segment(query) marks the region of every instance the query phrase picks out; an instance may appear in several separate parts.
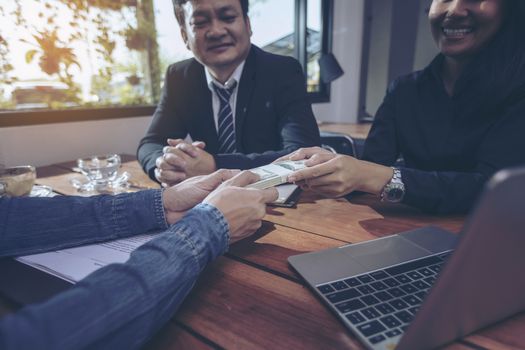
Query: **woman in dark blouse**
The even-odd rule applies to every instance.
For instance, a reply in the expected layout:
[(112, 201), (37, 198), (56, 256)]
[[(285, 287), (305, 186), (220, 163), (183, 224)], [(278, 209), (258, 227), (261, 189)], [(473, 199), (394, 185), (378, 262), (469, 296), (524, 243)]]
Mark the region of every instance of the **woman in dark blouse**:
[(429, 14), (430, 27), (440, 53), (425, 69), (397, 79), (390, 86), (383, 103), (379, 109), (365, 146), (363, 160), (332, 154), (318, 148), (302, 149), (290, 155), (287, 159), (310, 159), (306, 162), (309, 167), (290, 176), (289, 180), (328, 196), (337, 197), (357, 190), (380, 195), (382, 199), (408, 204), (434, 213), (466, 212), (471, 207), (487, 179), (499, 169), (525, 164), (525, 28), (525, 0), (433, 0)]

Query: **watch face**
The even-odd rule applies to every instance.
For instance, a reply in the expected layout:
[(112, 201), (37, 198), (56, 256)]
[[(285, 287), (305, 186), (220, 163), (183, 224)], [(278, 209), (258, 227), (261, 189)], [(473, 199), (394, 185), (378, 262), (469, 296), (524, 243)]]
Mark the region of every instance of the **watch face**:
[(404, 194), (404, 189), (403, 189), (396, 187), (392, 187), (388, 192), (388, 200), (393, 202), (397, 202), (401, 200), (403, 198)]

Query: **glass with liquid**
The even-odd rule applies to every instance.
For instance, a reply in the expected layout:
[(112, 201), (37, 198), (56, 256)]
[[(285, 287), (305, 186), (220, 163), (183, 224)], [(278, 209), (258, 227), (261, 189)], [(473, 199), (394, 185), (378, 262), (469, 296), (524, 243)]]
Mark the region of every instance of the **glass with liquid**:
[(100, 155), (77, 159), (77, 166), (82, 174), (86, 176), (89, 182), (90, 187), (94, 189), (110, 186), (117, 177), (119, 168), (121, 164), (120, 156), (116, 154), (112, 154), (108, 155)]

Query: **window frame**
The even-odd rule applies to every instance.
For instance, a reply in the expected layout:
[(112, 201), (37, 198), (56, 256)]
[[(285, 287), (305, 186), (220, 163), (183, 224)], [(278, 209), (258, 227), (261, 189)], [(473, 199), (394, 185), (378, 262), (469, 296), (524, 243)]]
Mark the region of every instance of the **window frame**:
[[(307, 4), (308, 0), (296, 0), (295, 5), (295, 15), (296, 19), (295, 26), (295, 33), (300, 33), (295, 36), (295, 57), (301, 64), (306, 76), (307, 74), (307, 23)], [(322, 44), (321, 49), (321, 55), (326, 54), (332, 51), (333, 16), (333, 8), (334, 4), (333, 0), (321, 0), (321, 27), (322, 35), (321, 40)], [(316, 92), (309, 92), (308, 95), (312, 103), (323, 103), (330, 102), (330, 91), (331, 83), (319, 82), (320, 90)]]
[[(126, 106), (83, 108), (75, 108), (59, 110), (42, 110), (0, 111), (0, 128), (5, 127), (26, 126), (31, 125), (103, 120), (140, 117), (151, 116), (155, 112), (156, 105), (142, 105), (138, 106)], [(307, 63), (307, 6), (308, 0), (295, 0), (295, 33), (300, 33), (295, 38), (295, 57), (301, 64), (306, 75)], [(321, 21), (322, 39), (321, 54), (325, 54), (331, 52), (332, 46), (333, 12), (333, 0), (321, 0)], [(324, 83), (320, 81), (320, 90), (316, 92), (309, 92), (308, 95), (312, 103), (324, 103), (330, 101), (330, 83)]]
[[(393, 7), (389, 13), (391, 22), (389, 34), (388, 52), (386, 67), (387, 69), (386, 86), (382, 87), (386, 92), (390, 83), (399, 77), (410, 73), (416, 70), (413, 66), (414, 64), (417, 41), (418, 29), (418, 12), (423, 11), (428, 12), (431, 0), (407, 0)], [(359, 96), (359, 101), (358, 122), (363, 123), (369, 123), (374, 121), (378, 110), (370, 111), (367, 104), (368, 82), (368, 77), (370, 70), (371, 44), (374, 39), (372, 31), (372, 24), (376, 19), (373, 12), (374, 6), (374, 0), (365, 1), (364, 8), (364, 21), (362, 41)]]
[(87, 108), (83, 108), (56, 110), (36, 110), (0, 112), (0, 128), (5, 127), (23, 126), (43, 124), (64, 123), (72, 122), (89, 121), (103, 120), (150, 116), (154, 113), (156, 105), (143, 105), (145, 106), (113, 107)]

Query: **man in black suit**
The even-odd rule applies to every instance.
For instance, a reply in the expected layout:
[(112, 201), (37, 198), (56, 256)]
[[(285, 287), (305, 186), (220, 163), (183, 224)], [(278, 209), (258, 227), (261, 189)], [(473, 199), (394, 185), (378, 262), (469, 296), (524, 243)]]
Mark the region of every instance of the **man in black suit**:
[[(138, 147), (138, 158), (147, 174), (164, 185), (172, 185), (192, 176), (210, 173), (219, 168), (232, 168), (247, 169), (266, 164), (301, 147), (320, 145), (319, 133), (306, 92), (304, 76), (300, 64), (293, 58), (271, 54), (260, 49), (250, 43), (251, 29), (248, 13), (248, 0), (173, 0), (176, 15), (184, 42), (195, 58), (171, 65), (167, 72), (162, 96), (149, 129)], [(188, 134), (195, 141), (191, 144), (182, 141)]]

